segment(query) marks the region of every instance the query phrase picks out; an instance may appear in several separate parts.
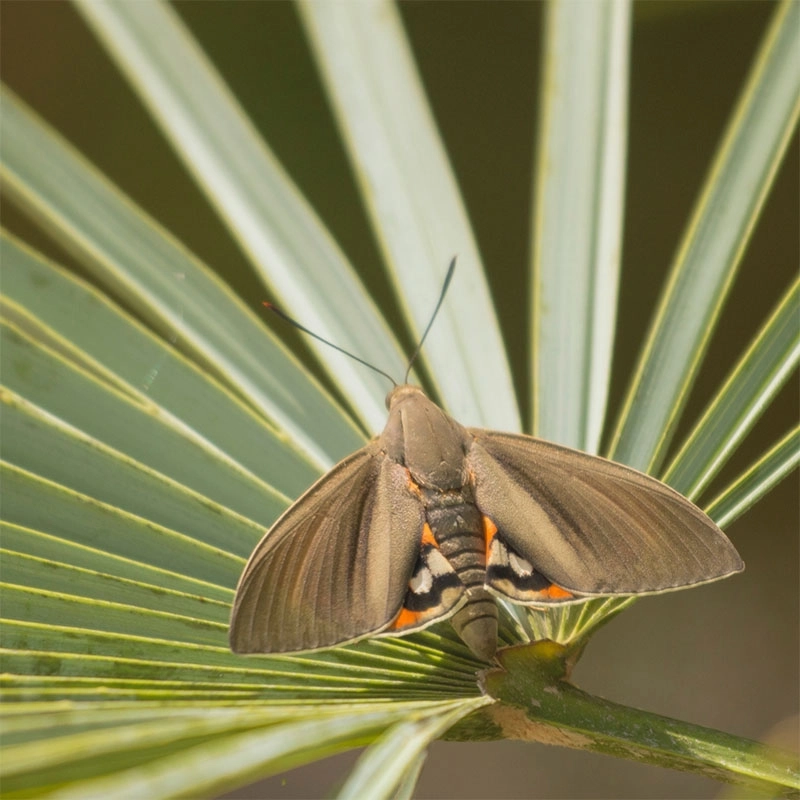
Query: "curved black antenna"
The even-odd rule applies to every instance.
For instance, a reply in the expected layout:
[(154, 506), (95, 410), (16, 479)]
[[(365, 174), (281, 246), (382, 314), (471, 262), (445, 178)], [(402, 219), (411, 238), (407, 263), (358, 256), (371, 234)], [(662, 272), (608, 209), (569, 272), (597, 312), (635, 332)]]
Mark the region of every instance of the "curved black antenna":
[(431, 328), (441, 306), (447, 291), (454, 272), (457, 256), (454, 256), (451, 261), (436, 305), (425, 330), (409, 362), (404, 378), (403, 383), (407, 383), (408, 378), (413, 365), (420, 353), (424, 342)]
[[(387, 373), (359, 357), (315, 333), (292, 318), (280, 309), (268, 301), (262, 301), (265, 307), (299, 330), (340, 352), (388, 379), (395, 388), (399, 384)], [(420, 352), (423, 344), (429, 332), (441, 306), (453, 275), (457, 257), (454, 256), (449, 266), (437, 303), (426, 328), (408, 364), (403, 383), (406, 383), (412, 367)]]
[(399, 384), (387, 373), (359, 357), (347, 351), (310, 330), (290, 317), (284, 312), (270, 302), (264, 301), (263, 305), (283, 319), (301, 331), (338, 351), (387, 378), (395, 387)]

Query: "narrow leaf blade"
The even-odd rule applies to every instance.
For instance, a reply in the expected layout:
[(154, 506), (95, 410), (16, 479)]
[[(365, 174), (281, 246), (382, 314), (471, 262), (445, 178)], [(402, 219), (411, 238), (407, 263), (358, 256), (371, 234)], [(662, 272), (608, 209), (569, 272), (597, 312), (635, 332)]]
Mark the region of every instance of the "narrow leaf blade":
[(658, 470), (744, 250), (800, 114), (800, 57), (797, 46), (797, 31), (800, 24), (800, 4), (785, 1), (777, 6), (750, 76), (737, 105), (681, 243), (621, 413), (610, 448), (610, 457), (649, 473)]

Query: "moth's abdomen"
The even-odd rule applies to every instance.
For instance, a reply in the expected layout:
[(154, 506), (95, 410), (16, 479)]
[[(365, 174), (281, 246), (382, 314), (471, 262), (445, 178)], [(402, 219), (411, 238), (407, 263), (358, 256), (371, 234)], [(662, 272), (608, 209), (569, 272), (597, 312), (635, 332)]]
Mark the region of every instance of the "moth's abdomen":
[(493, 658), (497, 645), (497, 607), (494, 598), (484, 587), (486, 579), (486, 544), (481, 514), (473, 504), (460, 501), (452, 504), (442, 503), (440, 497), (440, 503), (427, 507), (427, 520), (440, 551), (450, 564), (465, 588), (466, 602), (451, 618), (451, 623), (458, 634), (479, 658), (489, 661)]

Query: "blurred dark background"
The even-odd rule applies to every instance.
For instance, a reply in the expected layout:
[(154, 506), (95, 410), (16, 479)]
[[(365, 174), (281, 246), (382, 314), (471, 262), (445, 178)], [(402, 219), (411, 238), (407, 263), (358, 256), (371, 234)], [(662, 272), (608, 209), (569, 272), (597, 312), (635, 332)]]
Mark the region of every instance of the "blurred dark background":
[[(615, 700), (748, 737), (798, 746), (798, 481), (795, 473), (727, 531), (748, 565), (743, 576), (695, 590), (643, 600), (603, 629), (591, 643), (574, 676), (577, 685)], [(632, 40), (629, 152), (623, 270), (610, 413), (613, 419), (668, 268), (718, 142), (775, 5), (771, 2), (653, 2), (636, 4)], [(404, 2), (401, 12), (482, 250), (524, 410), (527, 406), (527, 258), (542, 5), (537, 2), (456, 2)], [(4, 0), (0, 5), (0, 67), (4, 81), (147, 210), (233, 285), (255, 309), (265, 294), (244, 259), (140, 105), (72, 7), (65, 2)], [(293, 5), (286, 2), (179, 3), (175, 6), (283, 163), (329, 227), (407, 343), (372, 237)], [(598, 756), (525, 743), (501, 742), (488, 744), (436, 744), (432, 748), (417, 791), (419, 797), (573, 798), (586, 797), (666, 798), (726, 796), (727, 791), (712, 781)], [(745, 256), (675, 441), (679, 441), (794, 276), (800, 259), (798, 170), (800, 149), (796, 135)], [(356, 757), (348, 753), (233, 793), (230, 797), (329, 797)], [(795, 375), (714, 485), (708, 497), (773, 444), (798, 419), (798, 387)], [(3, 205), (3, 225), (63, 262), (70, 261), (7, 204)]]

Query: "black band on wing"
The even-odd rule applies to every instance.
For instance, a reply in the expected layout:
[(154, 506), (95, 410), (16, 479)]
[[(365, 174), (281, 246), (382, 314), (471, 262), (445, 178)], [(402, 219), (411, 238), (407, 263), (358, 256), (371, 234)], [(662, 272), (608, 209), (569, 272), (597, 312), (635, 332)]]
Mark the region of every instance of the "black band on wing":
[[(405, 598), (404, 607), (413, 611), (422, 611), (440, 607), (445, 596), (449, 591), (463, 589), (461, 581), (450, 565), (432, 545), (424, 545), (410, 582), (408, 591)], [(446, 565), (448, 569), (443, 569), (442, 562)]]
[(521, 575), (507, 565), (490, 565), (487, 569), (487, 577), (486, 582), (496, 588), (505, 582), (512, 584), (517, 591), (526, 592), (530, 591), (537, 592), (545, 590), (552, 585), (552, 581), (539, 572), (535, 571), (527, 575)]
[(385, 632), (389, 634), (403, 632), (421, 628), (447, 616), (457, 608), (461, 603), (465, 587), (447, 560), (435, 546), (424, 542), (410, 581), (402, 609), (393, 623)]
[(493, 535), (490, 540), (485, 586), (515, 602), (532, 605), (545, 605), (574, 601), (576, 596), (559, 586), (542, 573), (535, 569), (533, 565), (513, 550), (497, 535)]

